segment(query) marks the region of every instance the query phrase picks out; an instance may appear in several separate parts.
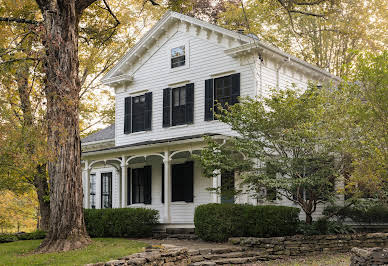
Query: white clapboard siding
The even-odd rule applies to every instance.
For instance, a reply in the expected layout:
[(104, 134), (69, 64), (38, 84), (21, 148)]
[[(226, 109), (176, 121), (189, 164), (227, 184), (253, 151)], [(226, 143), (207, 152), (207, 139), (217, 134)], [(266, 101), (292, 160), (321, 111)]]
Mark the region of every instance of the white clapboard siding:
[[(228, 135), (233, 134), (229, 127), (217, 121), (204, 121), (204, 106), (205, 80), (212, 77), (209, 75), (232, 70), (241, 74), (241, 96), (250, 96), (255, 95), (255, 86), (254, 71), (251, 65), (240, 65), (240, 60), (229, 56), (225, 55), (224, 50), (225, 48), (216, 42), (195, 36), (188, 32), (180, 32), (178, 31), (134, 74), (134, 80), (125, 92), (120, 93), (116, 95), (116, 145), (118, 146), (150, 140), (162, 139), (206, 133), (220, 133)], [(163, 89), (168, 87), (168, 84), (187, 80), (191, 83), (194, 83), (194, 124), (172, 128), (162, 128), (162, 121), (163, 95)], [(124, 98), (130, 96), (130, 92), (148, 89), (153, 93), (152, 109), (152, 131), (124, 135)], [(190, 48), (190, 67), (185, 69), (174, 71), (170, 70), (170, 51), (171, 43), (184, 44), (188, 41)]]

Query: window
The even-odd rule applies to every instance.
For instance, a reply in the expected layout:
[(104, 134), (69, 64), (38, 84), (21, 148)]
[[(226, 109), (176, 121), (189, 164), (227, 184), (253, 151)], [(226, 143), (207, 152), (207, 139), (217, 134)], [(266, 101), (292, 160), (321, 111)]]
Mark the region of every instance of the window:
[(235, 181), (234, 174), (235, 174), (234, 171), (226, 171), (221, 173), (221, 203), (234, 203)]
[[(232, 90), (232, 75), (215, 79), (214, 80), (214, 106), (216, 107), (217, 103), (221, 104), (222, 107), (225, 107), (226, 103), (227, 103), (231, 104)], [(217, 112), (217, 109), (215, 108), (214, 112)]]
[(90, 175), (90, 208), (95, 209), (96, 207), (96, 173), (95, 175), (94, 173)]
[(181, 201), (189, 202), (193, 202), (193, 162), (189, 162), (182, 164), (176, 164), (172, 165), (172, 202)]
[(194, 113), (194, 84), (190, 83), (180, 87), (174, 88), (167, 88), (163, 90), (163, 127), (166, 127), (193, 123)]
[(205, 121), (214, 120), (214, 115), (213, 111), (218, 113), (215, 107), (219, 102), (224, 108), (227, 102), (229, 105), (233, 105), (238, 102), (238, 98), (240, 95), (240, 73), (234, 74), (214, 79), (209, 79), (205, 81)]
[(147, 204), (151, 204), (151, 166), (146, 166), (143, 168), (138, 168), (132, 169), (132, 204), (141, 203)]
[(186, 101), (186, 87), (185, 86), (181, 87), (172, 89), (172, 126), (184, 124), (186, 123), (185, 119)]
[(140, 95), (142, 96), (133, 97), (132, 100), (132, 113), (133, 111), (132, 118), (132, 132), (134, 132), (143, 131), (145, 127), (145, 123), (144, 119), (145, 115), (144, 109), (145, 111), (145, 95)]
[(127, 134), (142, 131), (151, 130), (152, 106), (152, 93), (151, 92), (135, 97), (126, 97), (124, 105), (124, 133)]
[(185, 45), (177, 47), (171, 49), (171, 68), (175, 68), (177, 67), (184, 66), (185, 64), (186, 57), (185, 54)]
[(101, 208), (112, 208), (112, 172), (108, 172), (110, 173), (102, 173), (101, 176), (101, 185), (102, 183), (101, 192)]

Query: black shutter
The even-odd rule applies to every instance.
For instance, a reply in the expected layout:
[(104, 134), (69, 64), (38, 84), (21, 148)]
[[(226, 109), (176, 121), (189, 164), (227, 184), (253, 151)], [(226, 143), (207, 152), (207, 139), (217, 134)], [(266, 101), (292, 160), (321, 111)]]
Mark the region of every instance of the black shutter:
[(194, 175), (193, 161), (189, 161), (191, 162), (187, 162), (184, 168), (185, 170), (184, 179), (185, 177), (184, 192), (184, 198), (185, 202), (193, 202), (193, 173)]
[(161, 169), (162, 167), (162, 175), (161, 173), (162, 179), (161, 181), (162, 185), (161, 202), (164, 203), (164, 178), (165, 180), (164, 175), (164, 164), (163, 162)]
[(186, 108), (185, 117), (185, 121), (188, 125), (189, 124), (193, 123), (194, 113), (194, 83), (189, 83), (191, 84), (186, 84), (186, 102), (185, 104)]
[(163, 127), (169, 127), (171, 124), (171, 88), (167, 88), (163, 90)]
[(145, 94), (145, 102), (144, 117), (145, 121), (144, 122), (144, 130), (151, 130), (152, 118), (152, 92), (150, 92)]
[(125, 100), (125, 105), (124, 110), (125, 108), (124, 121), (124, 134), (128, 134), (131, 133), (131, 97), (126, 97)]
[(127, 205), (130, 205), (131, 203), (131, 197), (130, 199), (131, 195), (131, 168), (127, 168)]
[(151, 166), (145, 166), (144, 169), (144, 204), (151, 204), (151, 184), (152, 174), (152, 170)]
[(138, 186), (139, 177), (137, 169), (133, 169), (133, 171), (131, 171), (132, 175), (132, 179), (131, 177), (132, 183), (132, 203), (138, 203), (136, 198), (136, 194), (139, 197), (137, 190)]
[(213, 90), (213, 79), (207, 79), (209, 80), (205, 80), (205, 121), (208, 121), (213, 120), (213, 107), (214, 103)]
[(238, 103), (238, 98), (240, 95), (240, 73), (237, 73), (232, 75), (232, 87), (231, 102), (230, 104), (232, 105), (236, 103)]

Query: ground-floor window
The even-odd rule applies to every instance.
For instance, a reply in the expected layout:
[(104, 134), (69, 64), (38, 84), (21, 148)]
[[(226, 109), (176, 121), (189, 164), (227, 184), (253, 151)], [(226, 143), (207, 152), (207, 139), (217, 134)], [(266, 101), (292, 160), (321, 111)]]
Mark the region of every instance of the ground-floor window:
[[(151, 186), (152, 170), (151, 166), (146, 166), (143, 168), (136, 168), (132, 169), (132, 175), (130, 179), (132, 180), (132, 204), (141, 203), (147, 204), (151, 204)], [(130, 198), (129, 194), (127, 198)]]
[(172, 202), (181, 201), (189, 202), (193, 202), (193, 173), (194, 175), (193, 163), (192, 161), (181, 164), (176, 164), (172, 165)]
[(108, 172), (106, 173), (101, 173), (101, 208), (112, 208), (112, 172)]
[(95, 175), (94, 173), (90, 175), (90, 208), (96, 209), (96, 173)]
[(225, 171), (221, 173), (221, 203), (234, 203), (235, 182), (235, 175), (234, 171)]

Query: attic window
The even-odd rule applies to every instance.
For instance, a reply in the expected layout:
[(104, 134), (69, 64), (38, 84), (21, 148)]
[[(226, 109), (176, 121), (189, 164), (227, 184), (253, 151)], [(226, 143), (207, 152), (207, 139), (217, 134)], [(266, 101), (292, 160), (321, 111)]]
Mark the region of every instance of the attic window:
[(177, 67), (184, 66), (186, 57), (185, 56), (185, 46), (184, 45), (174, 48), (171, 49), (171, 68), (175, 68)]

